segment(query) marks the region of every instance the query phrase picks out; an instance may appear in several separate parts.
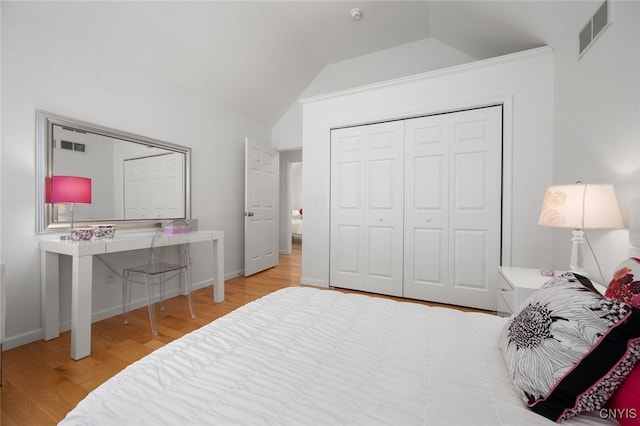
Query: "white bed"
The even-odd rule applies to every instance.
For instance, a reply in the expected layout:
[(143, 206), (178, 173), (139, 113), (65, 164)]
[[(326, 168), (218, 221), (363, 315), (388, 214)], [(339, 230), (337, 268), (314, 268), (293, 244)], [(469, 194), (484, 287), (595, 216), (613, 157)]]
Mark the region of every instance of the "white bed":
[[(526, 409), (514, 388), (500, 351), (497, 339), (507, 319), (487, 314), (464, 312), (329, 290), (293, 287), (278, 291), (249, 304), (161, 348), (125, 369), (92, 392), (62, 421), (61, 425), (197, 425), (258, 424), (285, 425), (327, 425), (350, 424), (373, 425), (549, 425), (554, 423)], [(612, 424), (595, 416), (580, 415), (564, 424)]]

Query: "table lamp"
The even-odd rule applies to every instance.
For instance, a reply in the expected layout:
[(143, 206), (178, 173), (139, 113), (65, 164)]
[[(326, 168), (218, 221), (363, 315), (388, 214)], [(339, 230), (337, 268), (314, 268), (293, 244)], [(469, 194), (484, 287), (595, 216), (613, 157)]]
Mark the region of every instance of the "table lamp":
[[(91, 179), (89, 178), (74, 176), (52, 176), (50, 180), (50, 187), (49, 202), (53, 204), (70, 204), (71, 224), (70, 229), (74, 228), (74, 204), (91, 204)], [(71, 239), (71, 235), (64, 235), (60, 239)]]
[[(576, 184), (551, 186), (547, 189), (542, 206), (538, 224), (546, 227), (573, 228), (572, 247), (569, 270), (585, 276), (583, 246), (585, 229), (618, 229), (623, 227), (623, 222), (613, 186), (609, 184), (585, 184), (578, 181)], [(592, 251), (593, 256), (597, 264), (597, 259)]]

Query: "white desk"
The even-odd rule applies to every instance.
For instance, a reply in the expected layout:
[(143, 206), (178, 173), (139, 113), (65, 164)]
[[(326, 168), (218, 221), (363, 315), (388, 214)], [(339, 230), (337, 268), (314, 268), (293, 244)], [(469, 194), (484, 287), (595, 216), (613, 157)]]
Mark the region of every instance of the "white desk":
[[(134, 233), (120, 232), (113, 239), (81, 242), (61, 241), (58, 236), (40, 239), (41, 258), (42, 318), (44, 334), (44, 341), (59, 337), (59, 255), (67, 255), (72, 257), (71, 334), (71, 358), (78, 360), (91, 354), (92, 286), (92, 262), (95, 255), (150, 248), (153, 232), (144, 232)], [(224, 302), (224, 231), (215, 231), (199, 230), (190, 233), (190, 242), (195, 243), (211, 241), (213, 245), (214, 288), (213, 297), (214, 302)], [(174, 245), (180, 243), (180, 238), (164, 237), (160, 245)]]

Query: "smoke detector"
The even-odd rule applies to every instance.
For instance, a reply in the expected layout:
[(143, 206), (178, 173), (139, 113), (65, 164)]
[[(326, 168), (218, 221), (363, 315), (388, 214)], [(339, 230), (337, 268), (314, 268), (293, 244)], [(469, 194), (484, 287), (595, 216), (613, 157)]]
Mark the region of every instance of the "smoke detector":
[(355, 22), (356, 22), (362, 19), (363, 14), (360, 8), (355, 8), (350, 11), (350, 13), (351, 19)]

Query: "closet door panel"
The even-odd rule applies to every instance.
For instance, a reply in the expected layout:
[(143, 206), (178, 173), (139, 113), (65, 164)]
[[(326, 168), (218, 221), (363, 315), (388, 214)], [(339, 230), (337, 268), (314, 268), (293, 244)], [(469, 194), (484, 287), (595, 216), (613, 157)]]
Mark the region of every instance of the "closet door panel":
[(337, 242), (336, 246), (338, 250), (337, 257), (337, 271), (342, 274), (349, 275), (358, 276), (362, 273), (359, 253), (361, 228), (360, 226), (339, 226), (336, 233)]
[(465, 289), (486, 290), (488, 285), (484, 279), (487, 266), (483, 254), (487, 253), (489, 249), (487, 245), (488, 236), (486, 231), (478, 230), (457, 230), (454, 235), (454, 245), (456, 248), (455, 252), (454, 263), (457, 267), (454, 269), (453, 284), (455, 288)]
[(395, 232), (393, 227), (376, 226), (369, 229), (368, 234), (368, 242), (369, 246), (367, 251), (369, 256), (368, 260), (369, 270), (369, 278), (393, 279), (395, 267), (394, 263), (393, 241)]
[(337, 165), (338, 183), (336, 188), (333, 188), (338, 191), (337, 198), (338, 208), (343, 211), (351, 210), (356, 211), (361, 208), (361, 191), (360, 189), (362, 162), (345, 161)]
[(444, 239), (446, 239), (446, 233), (444, 229), (416, 229), (412, 238), (414, 243), (411, 253), (423, 253), (424, 257), (418, 262), (412, 262), (414, 270), (409, 272), (413, 275), (413, 283), (424, 286), (437, 287), (442, 287), (444, 284), (443, 277), (445, 273), (446, 262), (444, 262), (443, 255)]
[(367, 230), (363, 239), (366, 256), (366, 272), (363, 276), (362, 290), (397, 296), (402, 296), (402, 255), (403, 225), (402, 221), (404, 180), (403, 175), (403, 154), (404, 126), (402, 122), (390, 122), (365, 126), (366, 138), (365, 158), (366, 180), (363, 184), (365, 191), (365, 202), (364, 217)]
[(441, 190), (440, 182), (442, 181), (443, 172), (446, 168), (442, 161), (447, 159), (442, 155), (435, 155), (431, 156), (422, 156), (413, 158), (413, 170), (414, 170), (412, 182), (414, 189), (414, 203), (413, 207), (414, 211), (437, 211), (442, 212), (445, 208), (444, 204), (445, 200), (444, 194)]
[(455, 187), (454, 191), (455, 197), (455, 206), (458, 212), (471, 212), (486, 211), (488, 198), (486, 192), (487, 173), (490, 173), (487, 169), (486, 152), (472, 152), (470, 153), (460, 153), (455, 155), (454, 162), (455, 175), (453, 180)]
[(405, 205), (404, 218), (405, 230), (404, 253), (404, 297), (426, 300), (446, 300), (448, 292), (446, 285), (449, 280), (448, 257), (449, 238), (448, 234), (449, 220), (449, 195), (447, 189), (449, 185), (449, 120), (446, 114), (405, 120)]
[(349, 288), (360, 288), (363, 278), (365, 261), (363, 250), (363, 224), (364, 199), (362, 186), (364, 169), (364, 142), (365, 136), (360, 132), (345, 129), (332, 135), (331, 192), (331, 252), (330, 256), (331, 280), (336, 280)]
[(400, 121), (333, 130), (331, 136), (331, 231), (330, 286), (340, 287), (398, 296), (402, 295), (402, 258), (403, 160), (402, 152), (403, 136), (403, 126)]
[(451, 114), (452, 183), (450, 197), (452, 201), (451, 210), (451, 233), (452, 241), (450, 256), (452, 260), (450, 270), (454, 277), (451, 289), (451, 300), (460, 305), (495, 310), (497, 270), (500, 258), (501, 204), (502, 172), (502, 107), (491, 107)]

